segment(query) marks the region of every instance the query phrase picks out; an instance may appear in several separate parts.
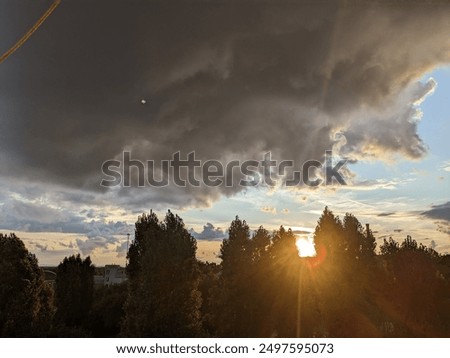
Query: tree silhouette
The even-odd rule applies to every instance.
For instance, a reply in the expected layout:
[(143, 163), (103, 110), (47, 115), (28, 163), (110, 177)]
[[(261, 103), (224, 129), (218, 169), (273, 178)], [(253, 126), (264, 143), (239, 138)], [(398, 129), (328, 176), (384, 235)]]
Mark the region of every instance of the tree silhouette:
[(5, 337), (28, 337), (43, 336), (47, 335), (50, 328), (52, 318), (54, 311), (52, 303), (52, 297), (50, 288), (44, 281), (44, 276), (42, 271), (38, 266), (38, 262), (34, 254), (29, 253), (24, 244), (18, 237), (13, 234), (9, 235), (0, 234), (0, 336)]
[(342, 248), (344, 252), (349, 258), (351, 260), (363, 260), (375, 256), (375, 248), (376, 246), (375, 239), (370, 229), (365, 232), (361, 224), (353, 214), (346, 213), (343, 220), (343, 229), (344, 243)]
[[(181, 218), (169, 211), (161, 222), (153, 212), (139, 216), (135, 226), (135, 237), (128, 251), (129, 263), (127, 267), (128, 283), (93, 290), (93, 266), (89, 257), (83, 260), (80, 255), (67, 257), (58, 266), (54, 296), (52, 286), (47, 284), (35, 256), (29, 253), (22, 241), (13, 234), (8, 236), (0, 234), (0, 337), (31, 337), (42, 336), (65, 337), (110, 337), (118, 335), (136, 337), (347, 337), (448, 337), (450, 333), (450, 255), (443, 255), (408, 236), (400, 243), (391, 238), (384, 239), (377, 256), (375, 238), (368, 226), (364, 229), (356, 217), (348, 212), (341, 220), (326, 206), (314, 231), (317, 258), (299, 258), (294, 231), (282, 227), (270, 233), (262, 226), (252, 233), (246, 222), (237, 217), (230, 224), (227, 238), (223, 240), (220, 251), (221, 264), (202, 263), (196, 260), (196, 241), (186, 229)], [(56, 301), (56, 314), (52, 298)]]
[(271, 334), (280, 337), (296, 337), (297, 319), (296, 313), (298, 301), (300, 279), (300, 264), (301, 264), (296, 245), (296, 237), (291, 229), (286, 229), (282, 226), (272, 234), (272, 244), (269, 250), (271, 261), (271, 281), (272, 285), (271, 289), (270, 298), (272, 308), (270, 314), (270, 321), (272, 325)]
[(375, 310), (371, 302), (363, 298), (367, 297), (373, 283), (370, 279), (374, 277), (376, 270), (376, 265), (373, 261), (375, 254), (375, 238), (370, 230), (364, 231), (362, 226), (354, 215), (347, 213), (342, 222), (326, 207), (318, 222), (314, 235), (316, 250), (323, 257), (323, 261), (316, 271), (316, 286), (317, 298), (320, 303), (320, 318), (322, 322), (322, 334), (338, 337), (370, 337), (379, 335), (375, 327), (377, 323), (371, 322), (372, 318), (367, 318), (368, 312)]
[(252, 236), (249, 244), (251, 255), (251, 261), (249, 271), (249, 299), (250, 311), (248, 316), (249, 328), (249, 335), (252, 337), (266, 337), (272, 334), (272, 329), (270, 319), (270, 314), (272, 306), (271, 294), (273, 282), (272, 281), (272, 262), (270, 256), (270, 249), (272, 242), (271, 234), (261, 225)]
[(345, 244), (342, 224), (339, 218), (334, 215), (332, 211), (325, 207), (324, 211), (319, 219), (314, 232), (314, 241), (316, 249), (316, 252), (323, 252), (323, 255), (330, 259), (339, 259), (345, 251)]
[[(200, 272), (199, 289), (201, 296), (201, 306), (200, 311), (202, 323), (202, 328), (206, 337), (214, 337), (218, 335), (218, 327), (221, 323), (216, 320), (216, 304), (220, 298), (219, 285), (219, 278), (221, 271), (220, 266), (214, 263), (203, 262), (199, 261), (198, 263)], [(225, 307), (222, 307), (223, 310)]]
[(61, 323), (68, 327), (80, 328), (86, 324), (93, 299), (93, 283), (94, 267), (89, 256), (83, 259), (79, 255), (67, 257), (58, 265), (56, 279), (56, 289), (55, 294), (57, 311), (56, 312), (56, 318), (57, 322)]
[(122, 330), (124, 335), (138, 337), (190, 337), (199, 335), (201, 330), (200, 308), (201, 298), (198, 289), (198, 281), (199, 273), (195, 257), (196, 249), (196, 242), (186, 229), (181, 218), (168, 211), (164, 221), (160, 222), (153, 212), (141, 216), (136, 223), (135, 238), (129, 249), (129, 265), (127, 269), (129, 280), (129, 294), (125, 306), (125, 317)]
[(245, 265), (249, 263), (251, 259), (250, 244), (250, 230), (245, 220), (241, 220), (236, 216), (235, 220), (232, 221), (228, 230), (228, 238), (223, 240), (220, 250), (220, 254), (219, 256), (222, 260), (222, 264), (223, 274), (233, 276), (235, 272)]
[(220, 293), (217, 298), (216, 307), (216, 318), (220, 325), (218, 325), (218, 332), (221, 337), (248, 337), (250, 333), (250, 327), (248, 319), (251, 304), (248, 293), (250, 292), (249, 287), (251, 285), (250, 278), (252, 253), (250, 250), (250, 230), (246, 222), (237, 217), (231, 222), (228, 232), (228, 238), (224, 239), (222, 243), (219, 256), (222, 260), (221, 266), (222, 270), (219, 281)]
[(421, 244), (408, 235), (401, 244), (391, 239), (384, 242), (381, 250), (387, 266), (387, 284), (384, 291), (386, 296), (392, 303), (392, 315), (398, 326), (397, 336), (422, 337), (431, 337), (442, 334), (445, 323), (439, 319), (439, 311), (445, 306), (444, 301), (449, 292), (444, 278), (439, 272), (440, 256), (436, 251)]
[(119, 335), (121, 327), (121, 323), (124, 313), (123, 307), (127, 296), (127, 284), (125, 283), (115, 285), (105, 286), (98, 288), (94, 291), (93, 302), (89, 316), (88, 326), (94, 337), (115, 337)]
[(392, 237), (390, 237), (389, 240), (383, 239), (383, 245), (380, 246), (380, 251), (381, 255), (389, 255), (397, 253), (400, 249), (399, 243), (392, 239)]

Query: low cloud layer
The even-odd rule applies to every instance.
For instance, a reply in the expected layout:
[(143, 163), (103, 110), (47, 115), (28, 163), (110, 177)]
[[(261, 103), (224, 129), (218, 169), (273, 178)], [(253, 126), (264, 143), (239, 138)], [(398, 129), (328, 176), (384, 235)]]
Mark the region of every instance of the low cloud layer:
[[(21, 231), (39, 233), (46, 233), (51, 232), (56, 233), (67, 234), (71, 233), (84, 236), (87, 239), (77, 238), (75, 241), (78, 248), (83, 255), (90, 255), (96, 248), (105, 249), (110, 249), (115, 246), (124, 241), (127, 233), (133, 233), (133, 227), (124, 221), (111, 221), (103, 218), (99, 218), (97, 214), (94, 216), (92, 211), (81, 210), (77, 212), (75, 208), (58, 208), (37, 202), (29, 201), (24, 201), (24, 199), (16, 199), (9, 197), (3, 197), (0, 207), (1, 229), (13, 231)], [(45, 240), (38, 245), (35, 245), (40, 251), (47, 250), (47, 245)]]
[(216, 240), (220, 241), (227, 237), (227, 234), (220, 228), (216, 228), (213, 224), (209, 223), (207, 223), (207, 224), (203, 226), (203, 230), (199, 233), (192, 229), (190, 231), (191, 235), (198, 240), (205, 240), (212, 241)]

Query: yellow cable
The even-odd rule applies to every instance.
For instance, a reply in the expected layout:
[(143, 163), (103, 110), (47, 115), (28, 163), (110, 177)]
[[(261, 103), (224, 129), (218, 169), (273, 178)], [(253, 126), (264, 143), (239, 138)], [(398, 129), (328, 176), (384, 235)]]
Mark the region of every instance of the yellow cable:
[(48, 9), (39, 19), (29, 31), (19, 40), (6, 52), (0, 57), (0, 64), (4, 61), (11, 55), (26, 42), (29, 38), (42, 24), (52, 13), (61, 2), (61, 0), (55, 0), (52, 4)]

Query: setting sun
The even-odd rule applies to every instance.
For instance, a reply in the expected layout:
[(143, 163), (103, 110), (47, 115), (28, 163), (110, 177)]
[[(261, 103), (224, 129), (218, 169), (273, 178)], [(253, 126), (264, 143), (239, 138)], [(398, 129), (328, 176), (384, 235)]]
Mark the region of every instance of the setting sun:
[(302, 257), (309, 257), (316, 256), (316, 252), (313, 239), (312, 237), (307, 237), (309, 238), (301, 238), (297, 239), (296, 244), (298, 251), (299, 256)]

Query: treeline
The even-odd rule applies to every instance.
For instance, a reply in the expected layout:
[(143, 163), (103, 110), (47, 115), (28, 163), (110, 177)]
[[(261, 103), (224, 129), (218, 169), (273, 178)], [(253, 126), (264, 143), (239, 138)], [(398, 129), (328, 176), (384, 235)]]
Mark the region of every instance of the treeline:
[(180, 217), (169, 212), (162, 221), (152, 212), (139, 217), (135, 226), (135, 237), (128, 251), (127, 283), (93, 290), (94, 267), (89, 257), (83, 260), (79, 255), (65, 258), (58, 267), (54, 288), (47, 283), (34, 255), (27, 251), (22, 241), (14, 235), (0, 235), (0, 335), (4, 337), (303, 337), (450, 337), (450, 257), (418, 243), (409, 236), (401, 243), (385, 238), (377, 253), (375, 239), (369, 227), (364, 228), (353, 214), (346, 214), (342, 220), (326, 207), (313, 234), (317, 256), (300, 258), (296, 244), (297, 236), (290, 230), (283, 227), (271, 232), (261, 227), (252, 232), (246, 222), (237, 217), (231, 223), (220, 250), (221, 265), (196, 261), (196, 241), (190, 234)]

